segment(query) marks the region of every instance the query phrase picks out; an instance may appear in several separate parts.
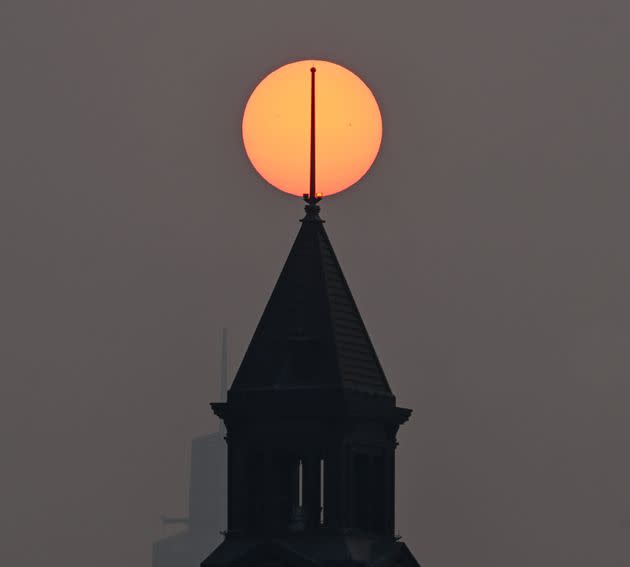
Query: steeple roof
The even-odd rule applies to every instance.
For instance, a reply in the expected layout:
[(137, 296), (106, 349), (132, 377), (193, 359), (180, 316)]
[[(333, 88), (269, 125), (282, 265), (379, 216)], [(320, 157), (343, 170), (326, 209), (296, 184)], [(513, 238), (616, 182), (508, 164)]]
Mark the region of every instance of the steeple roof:
[(391, 396), (391, 391), (372, 344), (319, 215), (319, 207), (312, 202), (305, 207), (307, 212), (291, 250), (232, 385), (231, 391), (251, 390), (327, 388), (357, 390), (369, 393)]

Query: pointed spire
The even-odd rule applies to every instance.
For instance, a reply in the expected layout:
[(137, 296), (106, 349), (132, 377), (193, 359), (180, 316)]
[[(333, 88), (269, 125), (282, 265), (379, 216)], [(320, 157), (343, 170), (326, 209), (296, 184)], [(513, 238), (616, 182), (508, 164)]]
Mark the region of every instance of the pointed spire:
[(253, 388), (330, 387), (347, 390), (355, 390), (391, 396), (391, 391), (331, 244), (323, 227), (323, 220), (319, 217), (321, 194), (316, 192), (315, 83), (316, 67), (311, 67), (311, 109), (309, 194), (304, 194), (306, 214), (287, 260), (239, 369), (230, 392)]
[(356, 305), (321, 220), (307, 213), (233, 383), (230, 393), (244, 389), (320, 387), (365, 391), (390, 396), (391, 391)]

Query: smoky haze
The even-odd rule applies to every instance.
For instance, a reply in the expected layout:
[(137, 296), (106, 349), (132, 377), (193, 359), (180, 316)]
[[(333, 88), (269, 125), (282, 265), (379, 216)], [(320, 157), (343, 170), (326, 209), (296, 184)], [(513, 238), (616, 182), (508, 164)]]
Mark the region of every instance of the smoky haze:
[(290, 60), (328, 58), (351, 68), (367, 81), (380, 103), (384, 122), (384, 143), (374, 167), (358, 186), (321, 204), (327, 229), (400, 406), (414, 408), (411, 421), (401, 429), (397, 459), (397, 529), (424, 567), (627, 566), (630, 562), (630, 343), (629, 102), (630, 4), (611, 0), (364, 2), (176, 2), (136, 0), (106, 2), (5, 0), (0, 8), (0, 306), (1, 564), (25, 566), (150, 566), (152, 542), (171, 533), (160, 515), (185, 516), (190, 439), (218, 429), (207, 403), (219, 397), (220, 327), (230, 327), (230, 376), (234, 375), (299, 226), (302, 203), (267, 186), (249, 166), (240, 139), (240, 117), (249, 93), (265, 74)]

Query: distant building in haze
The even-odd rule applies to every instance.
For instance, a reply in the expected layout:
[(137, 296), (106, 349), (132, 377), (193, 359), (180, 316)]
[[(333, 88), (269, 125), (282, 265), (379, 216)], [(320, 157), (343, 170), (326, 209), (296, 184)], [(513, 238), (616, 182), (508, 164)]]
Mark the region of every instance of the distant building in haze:
[[(227, 474), (227, 454), (224, 425), (222, 423), (219, 432), (194, 438), (192, 442), (191, 451), (188, 518), (175, 518), (163, 517), (163, 524), (178, 524), (184, 527), (183, 531), (154, 543), (152, 555), (152, 567), (198, 567), (211, 548), (219, 544), (222, 539), (221, 532), (226, 529)], [(224, 328), (222, 340), (221, 381), (221, 399), (225, 401), (227, 386), (227, 334)]]

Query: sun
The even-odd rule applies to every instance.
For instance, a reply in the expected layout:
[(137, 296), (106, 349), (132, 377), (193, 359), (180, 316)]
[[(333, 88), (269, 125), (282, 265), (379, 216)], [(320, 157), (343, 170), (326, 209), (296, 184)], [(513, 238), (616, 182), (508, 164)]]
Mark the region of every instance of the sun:
[(244, 110), (242, 132), (245, 150), (253, 166), (268, 183), (284, 192), (299, 196), (309, 192), (311, 92), (311, 68), (316, 67), (315, 117), (316, 191), (326, 196), (343, 191), (361, 179), (372, 165), (378, 153), (382, 137), (382, 119), (378, 104), (370, 89), (356, 74), (344, 67), (328, 61), (316, 60), (304, 60), (282, 66), (265, 77), (252, 92)]

